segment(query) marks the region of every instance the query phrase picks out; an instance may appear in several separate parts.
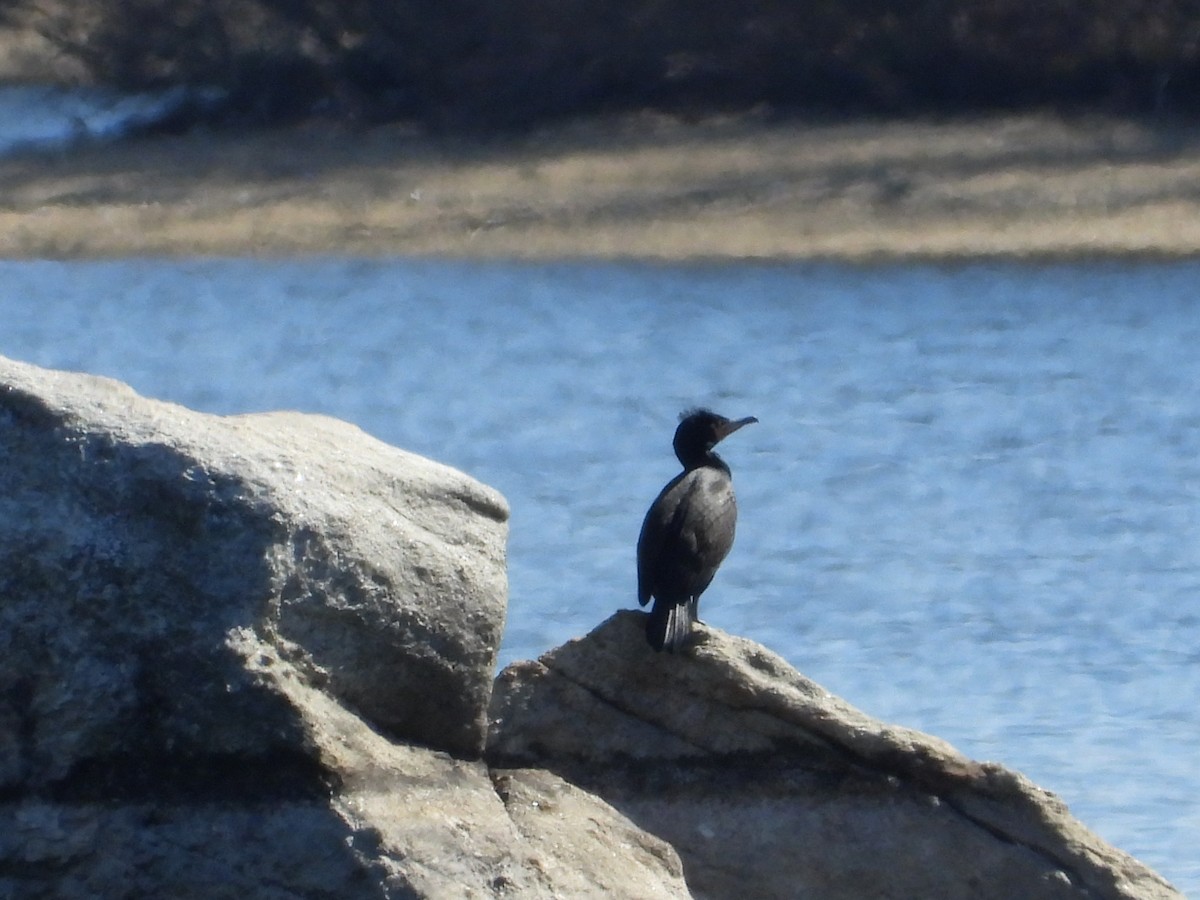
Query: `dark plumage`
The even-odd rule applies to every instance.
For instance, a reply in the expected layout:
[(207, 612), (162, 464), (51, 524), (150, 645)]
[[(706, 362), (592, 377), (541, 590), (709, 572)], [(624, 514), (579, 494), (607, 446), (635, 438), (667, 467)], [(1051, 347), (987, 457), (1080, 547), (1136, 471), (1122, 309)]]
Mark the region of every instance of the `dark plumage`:
[(733, 421), (702, 408), (685, 413), (674, 435), (674, 451), (685, 469), (664, 487), (646, 514), (638, 542), (638, 600), (643, 607), (652, 597), (655, 601), (647, 620), (647, 640), (655, 650), (673, 652), (684, 644), (697, 617), (698, 601), (733, 544), (737, 513), (730, 469), (713, 450), (718, 442), (745, 425), (758, 421), (753, 416)]

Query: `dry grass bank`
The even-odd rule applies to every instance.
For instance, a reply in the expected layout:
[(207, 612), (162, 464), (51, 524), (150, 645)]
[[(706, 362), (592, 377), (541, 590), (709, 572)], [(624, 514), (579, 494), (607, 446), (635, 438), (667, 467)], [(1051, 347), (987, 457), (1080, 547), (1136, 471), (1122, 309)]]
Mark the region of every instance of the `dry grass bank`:
[(481, 143), (439, 142), (392, 126), (354, 134), (315, 127), (245, 136), (227, 134), (158, 138), (0, 159), (0, 255), (11, 258), (140, 255), (394, 254), (539, 259), (570, 257), (659, 259), (736, 258), (879, 260), (1122, 255), (1181, 256), (1200, 254), (1200, 129), (1106, 120), (1064, 122), (1044, 115), (945, 123), (772, 124), (746, 120), (689, 124), (645, 118), (567, 126), (525, 138)]

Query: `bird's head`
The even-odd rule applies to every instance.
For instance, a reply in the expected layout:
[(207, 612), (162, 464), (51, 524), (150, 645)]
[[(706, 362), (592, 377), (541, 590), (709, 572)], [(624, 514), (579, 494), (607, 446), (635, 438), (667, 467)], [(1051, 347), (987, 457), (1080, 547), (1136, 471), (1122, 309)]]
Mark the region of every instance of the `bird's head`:
[(676, 455), (685, 467), (697, 464), (707, 458), (717, 443), (745, 425), (758, 422), (754, 416), (732, 420), (702, 407), (684, 412), (675, 433), (673, 444)]

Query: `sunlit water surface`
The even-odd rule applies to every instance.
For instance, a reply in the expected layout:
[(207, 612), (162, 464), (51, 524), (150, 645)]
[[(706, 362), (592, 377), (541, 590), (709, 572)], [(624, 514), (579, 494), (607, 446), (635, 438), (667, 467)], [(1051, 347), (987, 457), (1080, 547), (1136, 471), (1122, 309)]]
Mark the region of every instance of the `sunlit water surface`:
[(537, 655), (634, 602), (633, 548), (644, 508), (676, 469), (669, 442), (680, 409), (697, 403), (761, 419), (723, 447), (738, 486), (741, 515), (737, 545), (701, 605), (707, 622), (769, 645), (810, 676), (875, 716), (940, 735), (976, 758), (1002, 760), (1060, 795), (1094, 830), (1200, 897), (1200, 310), (1198, 265), (920, 268), (563, 265), (535, 266), (329, 260), (321, 262), (0, 263), (0, 353), (32, 363), (115, 376), (143, 393), (219, 414), (292, 407), (348, 419), (381, 439), (457, 466), (501, 490), (512, 504), (509, 621), (501, 662)]

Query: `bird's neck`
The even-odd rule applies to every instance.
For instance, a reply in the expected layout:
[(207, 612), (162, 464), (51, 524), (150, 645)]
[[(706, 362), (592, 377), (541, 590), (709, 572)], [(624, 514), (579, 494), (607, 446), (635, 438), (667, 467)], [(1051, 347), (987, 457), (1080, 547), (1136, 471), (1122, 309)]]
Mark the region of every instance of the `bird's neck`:
[(703, 452), (687, 458), (679, 458), (686, 472), (707, 467), (716, 469), (730, 475), (731, 471), (723, 459), (710, 449)]

